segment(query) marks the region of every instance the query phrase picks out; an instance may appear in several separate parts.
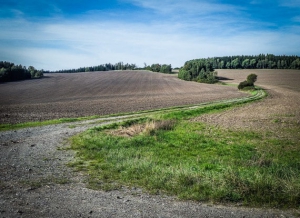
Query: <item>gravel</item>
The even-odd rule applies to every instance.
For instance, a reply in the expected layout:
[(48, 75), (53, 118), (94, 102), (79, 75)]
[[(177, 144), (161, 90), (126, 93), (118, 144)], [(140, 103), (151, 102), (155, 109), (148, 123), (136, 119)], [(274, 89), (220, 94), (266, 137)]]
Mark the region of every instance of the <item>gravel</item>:
[(86, 176), (80, 172), (75, 172), (66, 165), (74, 159), (75, 155), (73, 151), (64, 149), (68, 147), (68, 138), (73, 135), (83, 131), (96, 125), (84, 120), (84, 122), (72, 123), (72, 128), (67, 124), (52, 125), (33, 128), (28, 128), (12, 131), (0, 132), (0, 217), (293, 217), (292, 212), (272, 209), (262, 209), (246, 208), (236, 205), (231, 205), (223, 206), (206, 203), (189, 201), (181, 201), (172, 196), (155, 195), (151, 195), (138, 188), (128, 188), (124, 187), (120, 190), (108, 191), (109, 192), (88, 189), (85, 182)]
[[(66, 165), (75, 159), (75, 153), (71, 150), (63, 149), (69, 147), (68, 138), (73, 135), (99, 124), (94, 124), (95, 120), (68, 124), (51, 125), (41, 127), (20, 129), (20, 130), (0, 132), (0, 217), (150, 217), (295, 217), (300, 212), (295, 210), (283, 210), (260, 208), (246, 208), (240, 205), (216, 205), (208, 203), (188, 201), (181, 201), (172, 196), (152, 195), (138, 188), (130, 188), (124, 187), (120, 190), (116, 190), (107, 192), (88, 189), (86, 182), (87, 175), (81, 172), (76, 172)], [(247, 122), (250, 129), (268, 129), (279, 133), (280, 129), (292, 123), (299, 122), (299, 88), (298, 83), (299, 71), (240, 71), (218, 70), (220, 76), (228, 78), (235, 78), (229, 81), (237, 83), (245, 79), (248, 74), (253, 72), (259, 75), (257, 84), (262, 85), (268, 89), (269, 95), (267, 99), (220, 113), (218, 116), (204, 115), (194, 120), (205, 122), (223, 127), (240, 129)], [(21, 95), (24, 91), (18, 89), (24, 87), (14, 83), (16, 87), (11, 89), (4, 84), (0, 87), (6, 90), (0, 109), (1, 121), (30, 121), (32, 116), (35, 121), (43, 118), (53, 110), (66, 101), (59, 102), (60, 96), (68, 96), (63, 89), (64, 95), (52, 91), (51, 94), (37, 92), (31, 88), (33, 99), (45, 99), (41, 96), (56, 96), (58, 100), (49, 103), (41, 102), (28, 110), (27, 106), (18, 102), (8, 108), (3, 102), (13, 100), (12, 94), (17, 91)], [(64, 78), (57, 77), (53, 78), (47, 78), (50, 88), (64, 82)], [(40, 113), (35, 115), (33, 109), (41, 105), (45, 108), (45, 113), (40, 115), (41, 108), (35, 109)], [(77, 103), (73, 108), (68, 106), (67, 117), (71, 116), (74, 108), (80, 108)], [(147, 96), (153, 96), (143, 94), (138, 102), (149, 101)], [(181, 89), (170, 90), (177, 95), (181, 94)], [(164, 80), (166, 84), (171, 84), (172, 77)], [(88, 94), (97, 88), (98, 80), (94, 87), (85, 94)], [(187, 93), (193, 98), (200, 93)], [(49, 119), (56, 118), (56, 114), (50, 113)], [(12, 108), (17, 106), (15, 119)], [(37, 80), (42, 83), (41, 87), (45, 88), (45, 81)], [(86, 93), (77, 91), (79, 97)], [(80, 111), (73, 116), (83, 116)], [(27, 84), (31, 87), (35, 85), (39, 88), (37, 84)], [(31, 99), (23, 98), (26, 103)], [(199, 84), (190, 83), (191, 87)], [(57, 116), (62, 117), (61, 110)], [(90, 77), (90, 73), (82, 76)], [(157, 84), (150, 77), (152, 83)], [(119, 102), (115, 98), (111, 101)], [(86, 108), (93, 108), (91, 104)], [(106, 106), (97, 102), (97, 105)], [(183, 102), (188, 105), (192, 102)], [(134, 97), (139, 97), (138, 92)], [(111, 109), (113, 104), (108, 104)], [(69, 90), (73, 97), (73, 91)], [(279, 120), (277, 115), (281, 115)]]

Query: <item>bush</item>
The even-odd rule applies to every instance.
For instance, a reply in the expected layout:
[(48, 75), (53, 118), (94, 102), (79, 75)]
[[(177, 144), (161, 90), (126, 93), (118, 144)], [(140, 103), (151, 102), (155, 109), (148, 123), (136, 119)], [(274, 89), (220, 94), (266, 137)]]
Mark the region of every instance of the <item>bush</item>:
[(166, 73), (168, 74), (172, 73), (172, 69), (171, 65), (169, 65), (163, 64), (160, 69), (161, 74), (162, 73)]
[(248, 75), (247, 79), (248, 85), (249, 83), (252, 87), (254, 85), (254, 81), (255, 83), (257, 79), (257, 75), (255, 74), (251, 74), (249, 75)]
[(245, 89), (249, 90), (250, 89), (254, 89), (254, 83), (257, 79), (257, 75), (255, 74), (250, 74), (249, 76), (248, 74), (247, 80), (246, 80), (242, 82), (238, 85), (238, 89), (240, 90), (244, 89), (245, 91)]
[(250, 91), (255, 90), (255, 87), (253, 86), (247, 86), (242, 89), (244, 91)]
[(251, 85), (246, 81), (242, 81), (244, 82), (239, 83), (238, 88), (239, 90), (243, 89), (248, 86)]

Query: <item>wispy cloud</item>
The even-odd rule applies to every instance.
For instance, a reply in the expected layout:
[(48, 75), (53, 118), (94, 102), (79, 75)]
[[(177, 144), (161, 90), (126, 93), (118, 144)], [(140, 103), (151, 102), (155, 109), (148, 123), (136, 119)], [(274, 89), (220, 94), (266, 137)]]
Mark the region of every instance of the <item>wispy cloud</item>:
[(201, 0), (203, 1), (185, 0), (187, 1), (167, 0), (163, 1), (157, 0), (150, 1), (136, 0), (123, 0), (129, 2), (130, 2), (141, 7), (152, 9), (161, 13), (166, 13), (168, 14), (178, 12), (193, 14), (206, 14), (214, 12), (235, 12), (238, 7), (233, 5), (217, 3), (215, 3), (211, 1), (207, 1)]
[(292, 18), (292, 21), (300, 23), (300, 16), (296, 16)]
[(295, 7), (299, 8), (300, 6), (300, 0), (280, 0), (280, 5), (286, 7), (290, 7), (295, 8)]
[[(273, 19), (268, 20), (253, 14), (247, 5), (223, 4), (217, 1), (212, 2), (188, 0), (183, 2), (174, 0), (147, 1), (137, 0), (119, 0), (122, 4), (126, 3), (129, 9), (118, 8), (106, 10), (99, 7), (91, 7), (79, 13), (70, 14), (71, 8), (66, 14), (64, 5), (59, 5), (57, 0), (50, 4), (45, 1), (40, 3), (49, 9), (47, 16), (37, 19), (38, 14), (27, 13), (33, 8), (9, 7), (15, 14), (7, 16), (0, 11), (3, 17), (0, 21), (0, 59), (48, 70), (54, 70), (96, 65), (109, 62), (114, 63), (120, 61), (137, 64), (142, 67), (144, 62), (149, 63), (169, 63), (174, 66), (182, 66), (185, 61), (197, 58), (227, 55), (267, 53), (282, 54), (294, 54), (299, 55), (300, 46), (299, 31), (299, 15), (291, 15), (290, 19), (293, 23), (282, 24)], [(260, 10), (259, 6), (254, 10)]]

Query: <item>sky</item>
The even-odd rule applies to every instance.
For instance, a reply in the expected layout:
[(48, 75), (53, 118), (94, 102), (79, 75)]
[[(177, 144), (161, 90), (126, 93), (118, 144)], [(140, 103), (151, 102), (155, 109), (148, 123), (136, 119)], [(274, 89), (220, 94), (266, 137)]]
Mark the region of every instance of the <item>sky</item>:
[(108, 63), (114, 64), (120, 62), (135, 64), (140, 67), (155, 63), (170, 64), (174, 67), (182, 67), (186, 61), (199, 58), (239, 55), (257, 55), (262, 53), (280, 55), (300, 55), (300, 0), (186, 0), (182, 1), (176, 0), (61, 0), (0, 0), (0, 60), (7, 61), (26, 66), (33, 66), (38, 69), (51, 70), (69, 69), (92, 66)]

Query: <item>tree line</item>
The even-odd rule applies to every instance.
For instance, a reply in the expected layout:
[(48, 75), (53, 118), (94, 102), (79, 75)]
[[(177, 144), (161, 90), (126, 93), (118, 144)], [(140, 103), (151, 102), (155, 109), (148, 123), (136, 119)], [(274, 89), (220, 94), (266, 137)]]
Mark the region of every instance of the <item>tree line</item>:
[(107, 63), (96, 66), (86, 67), (82, 67), (75, 69), (68, 69), (53, 71), (50, 72), (53, 73), (75, 73), (84, 72), (103, 71), (123, 70), (147, 70), (155, 72), (168, 73), (172, 73), (172, 69), (171, 65), (163, 64), (156, 64), (148, 65), (148, 66), (145, 64), (144, 68), (138, 68), (136, 64), (127, 64), (129, 63), (124, 64), (123, 62), (119, 62), (115, 64)]
[(194, 81), (208, 83), (213, 83), (217, 82), (217, 72), (213, 69), (300, 69), (300, 58), (297, 56), (287, 56), (283, 55), (279, 56), (276, 56), (272, 54), (259, 54), (261, 55), (251, 56), (244, 55), (238, 56), (229, 56), (208, 58), (196, 59), (185, 62), (184, 66), (179, 69), (178, 78), (189, 81)]
[(162, 73), (171, 74), (172, 72), (172, 68), (171, 64), (167, 65), (168, 64), (162, 64), (162, 65), (157, 63), (157, 64), (148, 65), (148, 67), (146, 63), (143, 65), (145, 65), (144, 68), (141, 69), (148, 70), (154, 72), (158, 72)]
[(300, 57), (298, 56), (289, 56), (281, 55), (277, 56), (272, 54), (258, 54), (260, 55), (250, 56), (245, 55), (237, 56), (227, 56), (221, 57), (207, 58), (207, 61), (211, 63), (213, 68), (216, 69), (300, 69)]
[(33, 67), (34, 66), (29, 66), (27, 69), (26, 66), (19, 65), (15, 65), (14, 63), (4, 61), (0, 61), (0, 82), (6, 82), (22, 80), (30, 79), (35, 78), (39, 78), (43, 76), (44, 72), (43, 70), (38, 70)]
[(194, 59), (196, 60), (192, 60), (185, 62), (184, 66), (180, 69), (178, 74), (178, 78), (189, 81), (194, 81), (206, 83), (214, 83), (218, 81), (216, 77), (218, 72), (214, 71), (214, 70), (212, 62), (208, 59)]
[(85, 72), (102, 71), (120, 70), (133, 70), (137, 68), (138, 67), (134, 64), (127, 64), (129, 63), (124, 64), (123, 62), (119, 62), (115, 64), (108, 63), (99, 65), (98, 66), (82, 67), (75, 69), (69, 69), (63, 70), (51, 71), (51, 73), (74, 73)]

